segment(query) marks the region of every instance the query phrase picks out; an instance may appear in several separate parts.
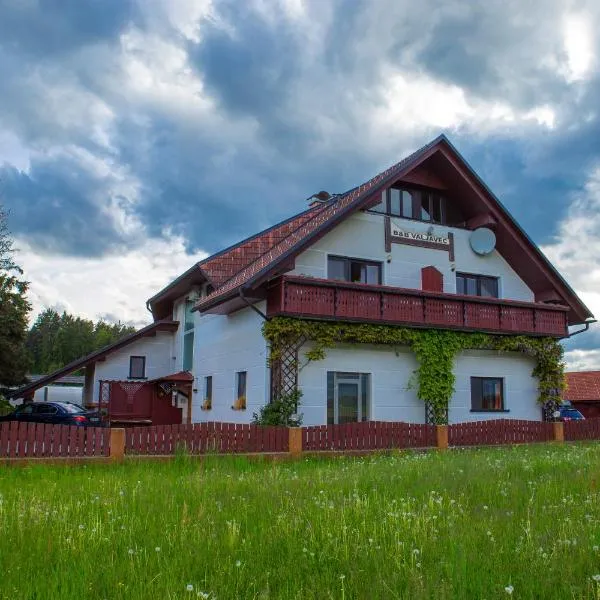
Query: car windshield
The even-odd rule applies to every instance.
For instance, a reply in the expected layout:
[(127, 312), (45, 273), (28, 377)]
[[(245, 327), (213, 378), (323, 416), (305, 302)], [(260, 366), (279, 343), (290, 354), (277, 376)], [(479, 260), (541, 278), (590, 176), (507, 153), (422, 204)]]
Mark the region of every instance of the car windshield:
[(84, 408), (82, 406), (72, 403), (57, 403), (57, 405), (64, 409), (66, 411), (70, 413), (80, 413), (85, 412)]
[(581, 413), (578, 410), (574, 409), (565, 409), (567, 410), (563, 410), (563, 415), (569, 417), (573, 418), (578, 419), (582, 417)]

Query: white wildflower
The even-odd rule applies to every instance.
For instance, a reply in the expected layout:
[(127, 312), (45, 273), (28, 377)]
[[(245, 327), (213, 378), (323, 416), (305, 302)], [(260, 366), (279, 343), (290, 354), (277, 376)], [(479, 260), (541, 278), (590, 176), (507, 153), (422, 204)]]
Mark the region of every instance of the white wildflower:
[(591, 579), (597, 583), (600, 583), (600, 574), (596, 574), (592, 576)]
[(194, 586), (191, 584), (187, 584), (186, 587), (186, 591), (188, 592), (192, 592), (194, 590)]
[(241, 564), (242, 564), (240, 560), (237, 560), (235, 564), (235, 566), (239, 568), (240, 566), (241, 568)]
[(161, 548), (157, 546), (156, 548), (155, 546), (155, 552), (160, 552), (161, 550)]
[(511, 585), (504, 587), (505, 592), (509, 595), (513, 595), (512, 594), (514, 590), (514, 587)]

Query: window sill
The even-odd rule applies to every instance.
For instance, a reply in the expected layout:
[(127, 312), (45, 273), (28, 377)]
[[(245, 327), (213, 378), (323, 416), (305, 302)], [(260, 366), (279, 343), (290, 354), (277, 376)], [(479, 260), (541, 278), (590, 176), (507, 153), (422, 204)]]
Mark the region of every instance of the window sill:
[(509, 413), (510, 411), (509, 409), (495, 410), (475, 410), (471, 409), (470, 412), (473, 413)]

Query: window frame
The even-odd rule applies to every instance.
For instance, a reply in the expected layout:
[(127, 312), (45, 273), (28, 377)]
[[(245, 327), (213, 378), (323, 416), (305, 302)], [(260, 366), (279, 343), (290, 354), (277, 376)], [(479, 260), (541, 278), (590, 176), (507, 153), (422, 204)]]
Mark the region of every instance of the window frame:
[[(459, 295), (484, 298), (491, 298), (500, 299), (500, 277), (498, 276), (486, 275), (461, 272), (456, 272), (456, 293)], [(475, 279), (476, 282), (477, 294), (470, 294), (465, 291), (463, 292), (459, 291), (459, 287), (458, 282), (459, 278), (467, 279)], [(481, 281), (486, 280), (494, 281), (496, 286), (496, 296), (481, 295)]]
[[(448, 198), (439, 190), (407, 186), (395, 186), (393, 185), (382, 192), (382, 201), (367, 211), (388, 216), (443, 226), (447, 226), (448, 222), (448, 217), (447, 204)], [(392, 190), (397, 190), (400, 197), (399, 212), (392, 212)], [(405, 211), (405, 192), (411, 195), (413, 199), (410, 211)], [(423, 198), (426, 197), (428, 219), (422, 219)], [(438, 204), (440, 220), (433, 219), (433, 209), (436, 201)], [(417, 203), (413, 200), (417, 198)], [(410, 217), (406, 213), (410, 212)]]
[[(332, 254), (327, 254), (327, 280), (342, 281), (348, 283), (359, 283), (363, 285), (383, 285), (383, 262), (375, 260), (344, 256)], [(351, 281), (351, 263), (359, 263), (362, 265), (378, 267), (378, 283), (369, 283), (355, 282)], [(333, 279), (330, 274), (330, 260), (339, 261), (344, 261), (344, 272), (345, 280)]]
[[(243, 397), (246, 398), (247, 392), (247, 371), (236, 371), (236, 400)], [(241, 384), (243, 380), (243, 392), (241, 391)]]
[[(138, 355), (130, 355), (129, 372), (128, 379), (142, 380), (147, 379), (146, 374), (146, 356)], [(142, 359), (142, 370), (141, 368), (142, 376), (134, 376), (133, 373), (133, 368), (132, 370), (134, 359)]]
[(339, 424), (339, 384), (349, 383), (357, 385), (358, 396), (357, 413), (357, 421), (351, 422), (366, 422), (371, 420), (372, 408), (372, 373), (368, 372), (332, 371), (326, 371), (326, 421), (328, 425), (333, 424)]
[[(505, 413), (510, 412), (506, 407), (505, 383), (503, 377), (491, 376), (470, 376), (471, 408), (470, 412), (475, 413)], [(493, 381), (496, 385), (499, 381), (500, 387), (501, 408), (483, 408), (483, 381)], [(474, 402), (477, 393), (479, 395), (478, 402), (479, 404), (477, 408)]]
[(212, 375), (208, 375), (210, 376), (205, 376), (204, 381), (204, 400), (212, 402), (213, 388), (213, 379)]

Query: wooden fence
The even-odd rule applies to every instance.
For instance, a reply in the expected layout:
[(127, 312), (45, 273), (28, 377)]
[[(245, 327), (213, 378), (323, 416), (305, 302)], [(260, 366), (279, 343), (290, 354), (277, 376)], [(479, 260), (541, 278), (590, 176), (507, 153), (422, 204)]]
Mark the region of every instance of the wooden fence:
[(0, 461), (15, 459), (103, 457), (121, 461), (126, 455), (174, 455), (180, 450), (189, 454), (276, 453), (297, 456), (305, 452), (341, 452), (412, 448), (437, 448), (496, 445), (554, 441), (600, 440), (600, 418), (587, 420), (552, 423), (504, 419), (452, 424), (440, 426), (397, 422), (369, 422), (296, 428), (274, 427), (262, 427), (246, 424), (216, 423), (202, 423), (190, 425), (135, 427), (127, 429), (89, 428), (59, 425), (9, 422), (0, 423)]
[(577, 421), (573, 420), (564, 422), (564, 439), (569, 441), (586, 440), (600, 439), (600, 418), (591, 418), (585, 420)]
[(352, 423), (336, 425), (302, 427), (302, 449), (306, 451), (333, 450), (367, 450), (376, 449), (432, 447), (436, 445), (436, 427), (431, 425), (397, 422), (389, 422), (367, 421), (369, 422)]
[(166, 455), (176, 453), (178, 449), (191, 454), (211, 453), (226, 453), (289, 452), (289, 436), (287, 427), (260, 427), (256, 425), (210, 422), (190, 425), (135, 427), (126, 430), (125, 454), (152, 455)]
[(448, 425), (448, 446), (469, 446), (510, 444), (552, 441), (554, 437), (554, 423), (506, 419), (492, 420), (452, 424)]
[(108, 456), (110, 452), (110, 430), (106, 428), (89, 428), (74, 426), (18, 422), (1, 422), (0, 427), (0, 459), (7, 458), (32, 458)]

